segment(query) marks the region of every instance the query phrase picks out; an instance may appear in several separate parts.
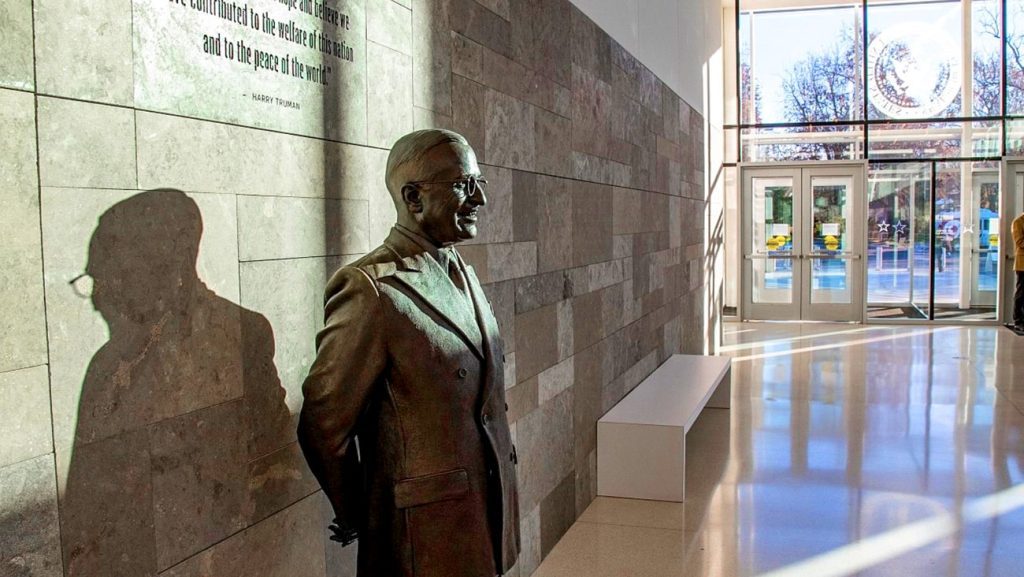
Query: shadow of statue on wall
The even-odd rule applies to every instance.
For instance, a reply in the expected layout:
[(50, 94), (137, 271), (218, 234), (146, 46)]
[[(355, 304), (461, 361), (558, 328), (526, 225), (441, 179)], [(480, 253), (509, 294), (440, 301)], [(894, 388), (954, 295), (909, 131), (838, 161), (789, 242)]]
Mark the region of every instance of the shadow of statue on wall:
[(88, 298), (109, 327), (109, 340), (92, 356), (83, 385), (60, 510), (65, 571), (70, 576), (143, 577), (153, 575), (238, 532), (272, 512), (261, 492), (281, 489), (250, 482), (262, 463), (295, 439), (290, 416), (274, 363), (274, 334), (267, 319), (216, 294), (199, 277), (196, 268), (203, 223), (198, 205), (181, 191), (165, 189), (144, 192), (117, 203), (102, 214), (90, 241), (86, 273), (71, 283), (81, 297)]

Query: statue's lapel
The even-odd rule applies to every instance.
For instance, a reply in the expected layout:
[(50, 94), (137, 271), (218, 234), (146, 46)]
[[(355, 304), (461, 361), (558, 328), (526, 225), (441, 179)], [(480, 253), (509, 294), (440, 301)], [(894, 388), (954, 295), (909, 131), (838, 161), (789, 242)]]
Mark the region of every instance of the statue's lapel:
[(464, 294), (461, 294), (435, 260), (424, 252), (401, 259), (404, 266), (394, 272), (393, 278), (407, 287), (440, 316), (466, 343), (477, 356), (484, 360), (481, 344), (486, 351), (486, 343), (478, 332), (478, 321), (474, 314), (474, 308)]

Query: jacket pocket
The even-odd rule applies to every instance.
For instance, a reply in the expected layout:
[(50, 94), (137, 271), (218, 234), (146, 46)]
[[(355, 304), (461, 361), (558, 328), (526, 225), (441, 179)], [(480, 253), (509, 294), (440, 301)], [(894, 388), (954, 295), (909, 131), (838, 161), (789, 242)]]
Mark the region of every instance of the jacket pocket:
[(435, 502), (457, 499), (469, 492), (468, 472), (464, 469), (455, 469), (449, 471), (401, 480), (395, 483), (394, 492), (395, 506), (400, 509), (404, 509)]

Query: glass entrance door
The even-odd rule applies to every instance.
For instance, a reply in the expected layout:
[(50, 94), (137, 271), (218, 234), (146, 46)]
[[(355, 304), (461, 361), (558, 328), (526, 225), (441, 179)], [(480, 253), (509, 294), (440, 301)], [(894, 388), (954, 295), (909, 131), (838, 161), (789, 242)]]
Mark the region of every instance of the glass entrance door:
[(767, 320), (814, 320), (861, 321), (863, 306), (863, 291), (861, 214), (862, 165), (838, 165), (812, 168), (744, 168), (744, 213), (748, 224), (744, 228), (743, 316), (748, 319)]

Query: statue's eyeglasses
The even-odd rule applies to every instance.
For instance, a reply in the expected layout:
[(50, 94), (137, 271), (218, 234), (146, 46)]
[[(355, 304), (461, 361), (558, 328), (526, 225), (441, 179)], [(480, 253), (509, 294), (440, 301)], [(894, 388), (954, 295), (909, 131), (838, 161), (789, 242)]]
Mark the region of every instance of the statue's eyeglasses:
[(69, 281), (69, 284), (76, 295), (82, 298), (90, 298), (92, 295), (94, 287), (94, 278), (88, 273), (82, 273)]
[(470, 176), (470, 177), (452, 180), (428, 181), (418, 181), (410, 182), (407, 184), (417, 186), (435, 184), (442, 184), (453, 185), (458, 192), (470, 194), (475, 193), (478, 189), (482, 190), (484, 186), (489, 182), (483, 177)]

